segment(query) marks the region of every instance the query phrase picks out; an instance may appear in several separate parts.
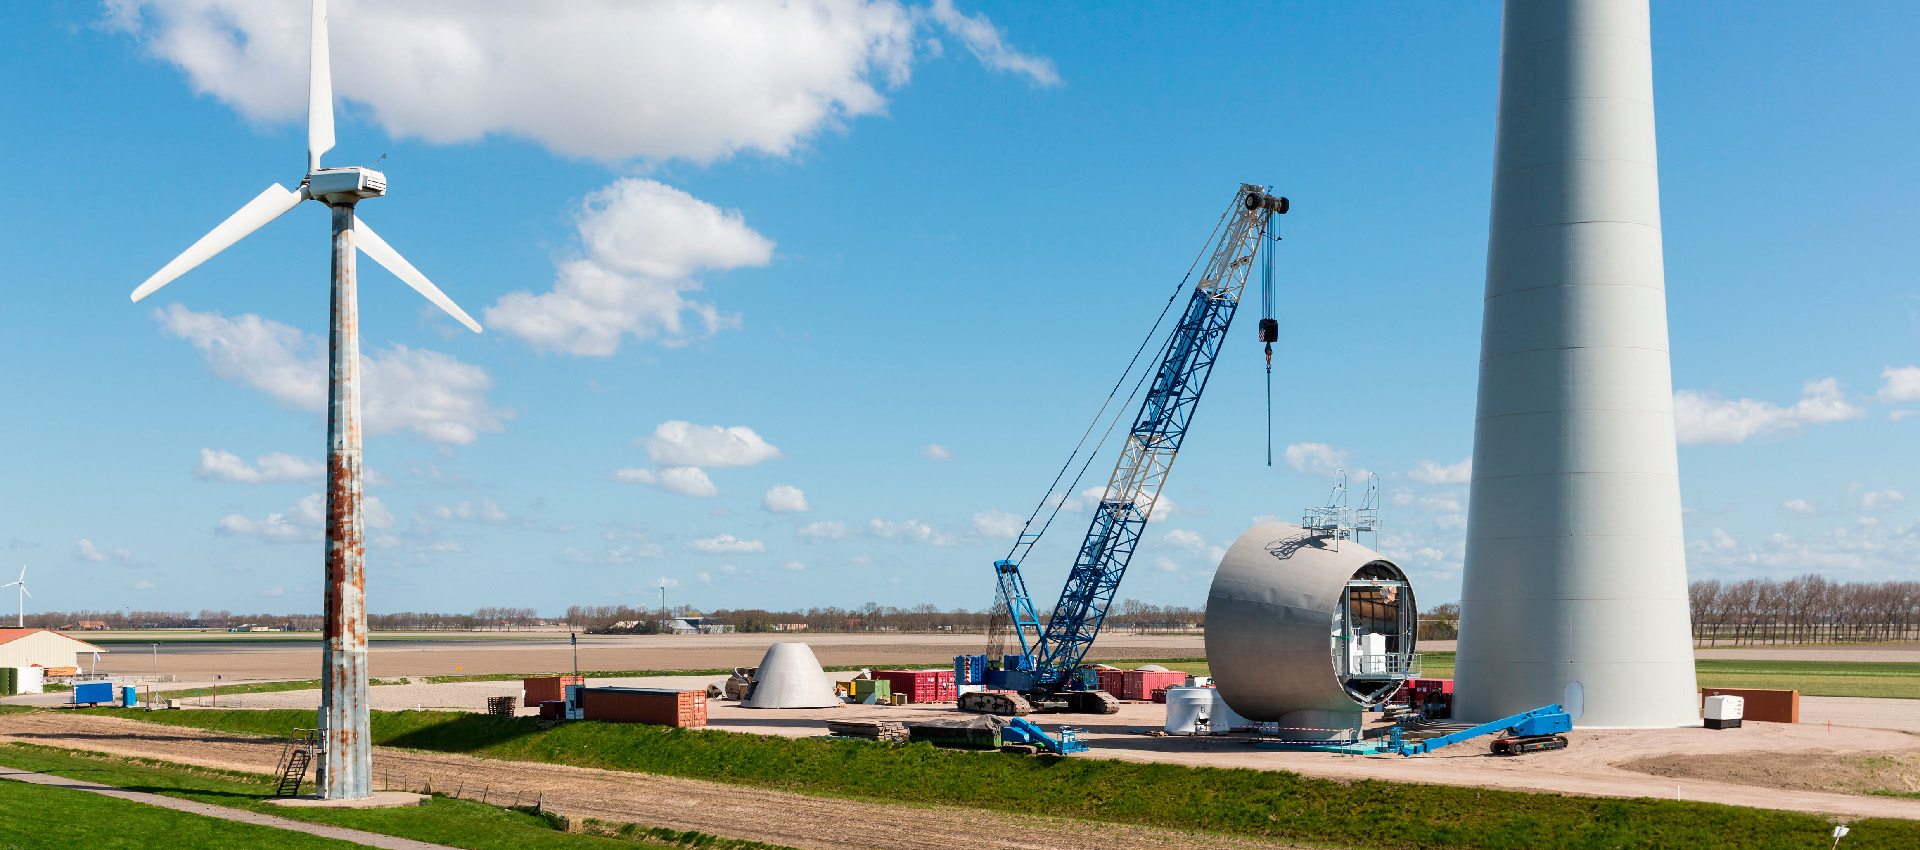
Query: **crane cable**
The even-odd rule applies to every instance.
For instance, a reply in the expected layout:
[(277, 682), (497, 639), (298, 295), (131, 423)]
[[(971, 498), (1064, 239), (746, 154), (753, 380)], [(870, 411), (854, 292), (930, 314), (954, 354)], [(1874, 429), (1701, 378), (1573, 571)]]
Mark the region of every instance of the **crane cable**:
[[(1168, 299), (1150, 331), (1142, 341), (1120, 377), (1066, 461), (1026, 522), (1007, 556), (1011, 561), (1023, 545), (1030, 549), (1043, 536), (1067, 500), (1065, 494), (1056, 502), (1053, 497), (1062, 478), (1082, 449), (1087, 438), (1098, 424), (1151, 341), (1156, 337), (1171, 307), (1185, 290), (1193, 272), (1208, 253), (1230, 215), (1231, 211), (1221, 216), (1208, 240)], [(1093, 459), (1117, 425), (1119, 414), (1127, 409), (1123, 405), (1109, 425), (1101, 440), (1087, 458), (1065, 492), (1070, 494), (1086, 473)], [(1053, 509), (1039, 531), (1028, 541), (1026, 532), (1050, 502), (1054, 502)], [(1129, 404), (1143, 384), (1147, 374), (1144, 370), (1127, 400)]]
[(1264, 346), (1266, 364), (1267, 464), (1270, 468), (1273, 462), (1272, 451), (1272, 343), (1277, 340), (1278, 323), (1275, 313), (1274, 266), (1274, 244), (1281, 240), (1274, 224), (1274, 214), (1270, 209), (1266, 215), (1262, 230), (1262, 246), (1264, 250), (1261, 287), (1262, 307), (1262, 317), (1259, 326), (1259, 334)]

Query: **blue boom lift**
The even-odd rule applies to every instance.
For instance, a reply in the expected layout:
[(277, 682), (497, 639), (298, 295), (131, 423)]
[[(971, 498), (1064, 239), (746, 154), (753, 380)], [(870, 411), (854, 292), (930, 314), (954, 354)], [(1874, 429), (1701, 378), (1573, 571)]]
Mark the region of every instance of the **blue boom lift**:
[[(996, 612), (1018, 637), (1022, 654), (1003, 657), (998, 690), (960, 695), (960, 710), (1011, 716), (1024, 715), (1037, 710), (1111, 714), (1118, 711), (1117, 699), (1074, 679), (1075, 671), (1098, 634), (1194, 414), (1262, 246), (1268, 245), (1273, 214), (1286, 214), (1290, 202), (1258, 185), (1242, 184), (1216, 232), (1209, 261), (1160, 352), (1157, 370), (1142, 372), (1134, 392), (1151, 377), (1151, 385), (1127, 434), (1118, 460), (1051, 616), (1040, 622), (1019, 567), (1078, 483), (1078, 478), (1055, 498), (1055, 489), (1074, 460), (1071, 455), (1005, 558), (994, 563), (997, 582)], [(1271, 343), (1277, 335), (1277, 323), (1267, 316), (1260, 324), (1261, 341)], [(1131, 362), (1107, 400), (1109, 405), (1134, 368)], [(1088, 429), (1089, 436), (1106, 412), (1105, 404)], [(1051, 506), (1053, 511), (1035, 531), (1036, 519)]]

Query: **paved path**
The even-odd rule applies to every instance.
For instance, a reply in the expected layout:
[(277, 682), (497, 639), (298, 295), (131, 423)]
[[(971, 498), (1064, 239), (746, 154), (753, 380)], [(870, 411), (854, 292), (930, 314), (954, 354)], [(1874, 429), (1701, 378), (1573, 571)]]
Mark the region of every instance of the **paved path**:
[(78, 790), (208, 817), (299, 832), (389, 850), (455, 850), (446, 846), (374, 833), (295, 820), (244, 810), (223, 807), (144, 792), (130, 791), (116, 787), (0, 766), (0, 779)]

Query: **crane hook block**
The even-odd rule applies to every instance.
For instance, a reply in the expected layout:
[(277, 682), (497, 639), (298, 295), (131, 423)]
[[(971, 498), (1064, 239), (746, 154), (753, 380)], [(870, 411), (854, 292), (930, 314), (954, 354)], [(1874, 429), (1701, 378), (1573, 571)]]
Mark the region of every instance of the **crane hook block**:
[(1277, 320), (1273, 318), (1264, 318), (1259, 321), (1258, 327), (1260, 342), (1265, 343), (1272, 343), (1278, 341), (1278, 327)]
[(1245, 203), (1248, 210), (1254, 210), (1264, 209), (1280, 214), (1286, 214), (1290, 206), (1289, 200), (1282, 196), (1275, 196), (1259, 193), (1247, 194)]

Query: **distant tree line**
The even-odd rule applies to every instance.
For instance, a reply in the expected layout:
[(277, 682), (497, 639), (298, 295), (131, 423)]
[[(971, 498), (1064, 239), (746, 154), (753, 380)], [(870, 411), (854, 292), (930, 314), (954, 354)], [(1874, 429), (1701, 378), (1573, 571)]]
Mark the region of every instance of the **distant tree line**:
[(1693, 633), (1697, 645), (1788, 644), (1905, 641), (1920, 639), (1920, 582), (1906, 581), (1865, 582), (1838, 582), (1811, 574), (1787, 580), (1697, 581), (1688, 586)]
[[(69, 612), (47, 612), (25, 615), (25, 626), (64, 630), (113, 629), (227, 629), (252, 626), (299, 631), (318, 631), (323, 626), (320, 614), (279, 614), (271, 613), (237, 614), (228, 610), (174, 611), (103, 611), (77, 610)], [(377, 631), (404, 631), (516, 629), (549, 624), (530, 608), (479, 608), (471, 614), (441, 614), (406, 612), (390, 614), (368, 614), (368, 628)]]
[[(985, 634), (990, 613), (960, 608), (947, 611), (930, 604), (908, 607), (885, 606), (871, 602), (855, 608), (821, 607), (783, 611), (760, 609), (718, 609), (706, 611), (702, 615), (731, 621), (737, 632), (765, 632), (789, 630), (798, 625), (803, 631), (850, 633), (880, 631)], [(575, 606), (568, 608), (566, 621), (588, 632), (657, 633), (660, 620), (697, 614), (685, 605), (673, 608), (667, 617), (660, 609), (625, 606)], [(1204, 626), (1204, 611), (1182, 606), (1156, 606), (1129, 599), (1113, 607), (1106, 621), (1107, 627), (1140, 631), (1191, 630)], [(1051, 610), (1042, 610), (1043, 623)]]

